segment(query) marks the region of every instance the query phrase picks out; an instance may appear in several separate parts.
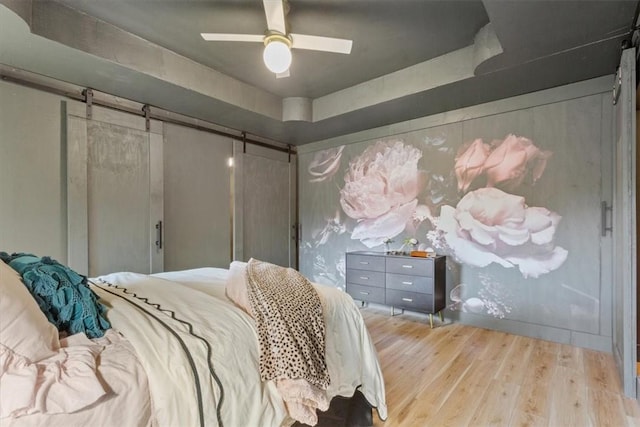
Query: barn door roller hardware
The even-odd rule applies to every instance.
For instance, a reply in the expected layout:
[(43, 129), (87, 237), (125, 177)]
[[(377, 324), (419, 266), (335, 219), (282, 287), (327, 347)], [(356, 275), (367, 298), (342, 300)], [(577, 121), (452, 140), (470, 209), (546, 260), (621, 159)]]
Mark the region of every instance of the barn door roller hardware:
[(145, 128), (148, 133), (150, 130), (150, 106), (149, 104), (145, 104), (142, 108), (145, 120)]
[(616, 72), (615, 78), (614, 81), (612, 98), (613, 102), (613, 105), (616, 105), (619, 99), (620, 95), (620, 91), (622, 83), (622, 79), (621, 70), (619, 67)]
[(90, 120), (92, 119), (92, 113), (93, 97), (93, 93), (92, 89), (88, 88), (87, 88), (82, 91), (82, 95), (84, 96), (84, 101), (86, 104), (86, 118)]

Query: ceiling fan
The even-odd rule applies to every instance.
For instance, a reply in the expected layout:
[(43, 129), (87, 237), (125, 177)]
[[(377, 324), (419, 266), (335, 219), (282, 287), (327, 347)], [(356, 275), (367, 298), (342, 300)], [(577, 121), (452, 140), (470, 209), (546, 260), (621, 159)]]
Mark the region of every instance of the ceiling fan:
[(285, 16), (289, 9), (288, 0), (263, 0), (267, 24), (267, 30), (265, 35), (217, 33), (200, 33), (204, 40), (211, 41), (231, 41), (254, 42), (263, 42), (265, 46), (263, 57), (266, 67), (278, 77), (288, 77), (292, 57), (291, 48), (313, 50), (346, 54), (350, 54), (352, 46), (352, 40), (309, 35), (288, 33)]

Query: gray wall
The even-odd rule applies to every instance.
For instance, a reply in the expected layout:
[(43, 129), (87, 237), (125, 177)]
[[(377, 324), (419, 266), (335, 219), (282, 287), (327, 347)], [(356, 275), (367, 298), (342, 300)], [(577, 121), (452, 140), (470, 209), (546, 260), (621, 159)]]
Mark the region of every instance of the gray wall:
[(353, 250), (384, 250), (383, 238), (394, 239), (391, 249), (399, 249), (405, 239), (416, 238), (422, 247), (448, 256), (447, 316), (466, 323), (604, 350), (611, 351), (610, 237), (600, 237), (600, 201), (611, 201), (611, 107), (608, 77), (491, 103), (307, 145), (300, 149), (300, 215), (303, 228), (301, 247), (301, 271), (316, 281), (344, 288), (344, 253)]

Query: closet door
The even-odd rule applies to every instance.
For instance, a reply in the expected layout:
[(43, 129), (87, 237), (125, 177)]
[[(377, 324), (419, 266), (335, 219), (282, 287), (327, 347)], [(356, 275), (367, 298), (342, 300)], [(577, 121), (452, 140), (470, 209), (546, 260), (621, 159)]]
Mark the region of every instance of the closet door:
[(10, 252), (26, 252), (41, 256), (48, 255), (63, 263), (67, 263), (67, 237), (65, 195), (64, 181), (66, 170), (64, 152), (64, 122), (60, 119), (68, 104), (75, 104), (59, 97), (30, 88), (4, 81), (0, 82), (0, 250)]
[[(86, 268), (79, 267), (80, 272), (86, 270), (91, 277), (113, 272), (128, 271), (146, 274), (163, 270), (163, 260), (160, 232), (160, 225), (163, 218), (162, 159), (162, 139), (158, 123), (154, 123), (151, 132), (146, 131), (144, 118), (97, 107), (93, 107), (90, 119), (71, 115), (67, 122), (69, 138), (68, 147), (68, 202), (70, 253), (70, 264), (80, 266), (85, 262)], [(88, 255), (83, 260), (83, 252)]]
[(232, 143), (231, 139), (211, 133), (171, 124), (165, 124), (164, 170), (165, 192), (165, 241), (166, 245), (165, 258), (166, 271), (180, 270), (201, 267), (217, 267), (228, 268), (231, 256), (231, 223), (230, 180), (231, 169), (228, 165), (228, 160), (232, 155)]
[(613, 216), (613, 239), (614, 251), (613, 274), (613, 351), (626, 395), (632, 398), (636, 397), (636, 358), (637, 280), (636, 199), (636, 158), (635, 135), (636, 131), (635, 114), (635, 48), (623, 51), (616, 83), (617, 100), (615, 104), (615, 166)]
[(237, 144), (235, 178), (235, 211), (234, 220), (236, 227), (235, 259), (246, 260), (253, 258), (287, 267), (297, 267), (297, 243), (295, 239), (296, 215), (295, 202), (296, 198), (295, 181), (295, 157), (279, 151), (246, 144), (246, 153), (242, 152), (242, 144)]

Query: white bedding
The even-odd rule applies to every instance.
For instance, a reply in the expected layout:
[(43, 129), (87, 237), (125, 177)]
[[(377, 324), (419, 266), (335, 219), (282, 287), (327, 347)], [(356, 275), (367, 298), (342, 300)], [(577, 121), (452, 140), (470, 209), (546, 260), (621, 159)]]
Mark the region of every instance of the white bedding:
[[(148, 309), (178, 330), (192, 353), (199, 373), (202, 392), (204, 425), (218, 425), (216, 411), (222, 392), (224, 396), (220, 411), (223, 426), (270, 426), (289, 425), (292, 421), (286, 414), (285, 407), (272, 382), (261, 383), (258, 362), (258, 339), (252, 319), (225, 296), (224, 288), (228, 269), (203, 268), (148, 276), (131, 273), (118, 273), (101, 277), (106, 281), (150, 298), (150, 302), (160, 304), (162, 308), (175, 311), (177, 317), (192, 324), (195, 333), (210, 343), (212, 352), (211, 364), (222, 385), (222, 391), (210, 374), (207, 364), (207, 349), (203, 342), (187, 334), (187, 327), (135, 298), (127, 298), (141, 307)], [(134, 345), (148, 374), (157, 418), (160, 425), (199, 425), (197, 399), (189, 364), (176, 339), (167, 339), (167, 330), (156, 321), (151, 320), (132, 304), (103, 290), (98, 290), (98, 294), (113, 307), (108, 318)], [(381, 418), (386, 419), (386, 405), (383, 379), (375, 351), (360, 313), (350, 297), (337, 289), (316, 284), (323, 306), (326, 328), (326, 358), (331, 380), (327, 397), (352, 396), (357, 386), (372, 406), (376, 407)]]
[[(231, 302), (225, 295), (226, 269), (203, 268), (185, 271), (164, 273), (149, 276), (135, 273), (116, 273), (98, 278), (118, 287), (103, 285), (91, 286), (108, 308), (107, 316), (113, 327), (127, 338), (107, 343), (99, 359), (98, 374), (110, 392), (97, 403), (75, 413), (55, 415), (33, 415), (0, 421), (1, 426), (103, 425), (108, 426), (222, 426), (226, 427), (285, 426), (293, 423), (273, 382), (261, 383), (258, 359), (258, 340), (253, 321), (250, 316)], [(387, 413), (383, 378), (374, 348), (359, 310), (348, 295), (334, 288), (315, 285), (322, 303), (326, 327), (326, 360), (331, 380), (327, 393), (330, 399), (336, 396), (350, 397), (358, 387), (371, 405), (377, 408), (380, 418), (386, 419)], [(182, 322), (172, 318), (170, 311)]]
[(0, 419), (0, 427), (59, 427), (82, 426), (129, 426), (142, 427), (155, 425), (149, 395), (147, 376), (130, 343), (112, 329), (102, 338), (92, 340), (96, 343), (105, 346), (98, 358), (97, 376), (107, 393), (95, 403), (74, 413), (46, 414), (38, 413), (17, 418), (6, 418)]

